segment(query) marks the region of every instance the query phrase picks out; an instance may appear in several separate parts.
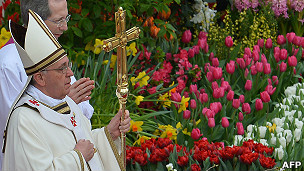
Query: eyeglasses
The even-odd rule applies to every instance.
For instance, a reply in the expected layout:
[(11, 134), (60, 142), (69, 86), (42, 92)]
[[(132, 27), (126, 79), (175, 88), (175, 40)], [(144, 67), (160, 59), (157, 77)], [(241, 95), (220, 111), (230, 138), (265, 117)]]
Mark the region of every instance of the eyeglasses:
[(69, 61), (68, 66), (64, 66), (60, 68), (54, 69), (44, 69), (41, 71), (54, 71), (52, 70), (60, 71), (63, 73), (61, 74), (66, 74), (69, 67), (71, 70), (72, 66), (72, 62), (70, 62)]
[(58, 27), (62, 27), (65, 21), (67, 24), (69, 20), (70, 20), (71, 16), (69, 13), (66, 17), (67, 18), (60, 19), (59, 21), (55, 21), (48, 19), (47, 20), (52, 22), (58, 25), (56, 26)]

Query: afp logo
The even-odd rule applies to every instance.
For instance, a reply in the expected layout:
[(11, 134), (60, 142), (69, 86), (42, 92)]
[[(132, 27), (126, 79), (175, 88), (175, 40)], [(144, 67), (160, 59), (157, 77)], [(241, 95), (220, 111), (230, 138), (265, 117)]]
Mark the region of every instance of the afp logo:
[(299, 161), (292, 161), (286, 162), (286, 160), (283, 164), (282, 168), (280, 169), (284, 169), (299, 168), (301, 166), (301, 162)]

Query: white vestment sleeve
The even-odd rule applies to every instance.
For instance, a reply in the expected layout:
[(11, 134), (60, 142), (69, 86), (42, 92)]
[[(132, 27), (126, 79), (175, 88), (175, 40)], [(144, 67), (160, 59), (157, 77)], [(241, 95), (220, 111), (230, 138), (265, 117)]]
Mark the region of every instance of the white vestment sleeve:
[[(92, 117), (94, 110), (94, 109), (90, 104), (88, 100), (83, 102), (82, 102), (78, 104), (78, 105), (82, 111), (85, 116), (89, 119)], [(73, 75), (71, 78), (71, 84), (73, 84), (76, 80), (76, 79)]]
[[(25, 107), (18, 107), (12, 114), (9, 125), (8, 132), (8, 137), (6, 147), (6, 151), (4, 154), (3, 171), (22, 171), (26, 170), (39, 171), (43, 170), (46, 171), (60, 170), (69, 171), (80, 171), (82, 167), (81, 164), (81, 160), (78, 154), (73, 149), (75, 145), (75, 141), (71, 132), (63, 127), (57, 126), (54, 124), (47, 124), (49, 122), (40, 117), (40, 114), (32, 109)], [(40, 126), (45, 125), (45, 128)], [(84, 166), (86, 171), (88, 169)], [(7, 150), (12, 149), (14, 150)]]

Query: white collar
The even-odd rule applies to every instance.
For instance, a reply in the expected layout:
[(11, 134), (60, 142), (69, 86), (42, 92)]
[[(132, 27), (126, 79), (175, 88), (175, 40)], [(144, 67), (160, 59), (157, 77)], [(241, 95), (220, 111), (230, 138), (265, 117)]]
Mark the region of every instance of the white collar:
[(35, 86), (31, 85), (29, 85), (26, 91), (27, 95), (28, 94), (37, 100), (48, 105), (52, 107), (57, 105), (67, 100), (65, 98), (63, 99), (55, 99), (51, 97), (46, 95), (37, 88)]

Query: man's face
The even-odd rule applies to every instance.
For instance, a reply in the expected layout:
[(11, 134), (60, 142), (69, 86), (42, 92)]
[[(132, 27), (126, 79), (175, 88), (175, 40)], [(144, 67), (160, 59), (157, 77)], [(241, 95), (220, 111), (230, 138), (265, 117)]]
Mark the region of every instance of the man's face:
[[(67, 56), (66, 56), (60, 60), (47, 68), (44, 74), (45, 76), (45, 85), (44, 89), (46, 90), (45, 94), (53, 98), (58, 99), (63, 99), (69, 92), (71, 84), (70, 85), (71, 80), (70, 77), (74, 75), (72, 71), (68, 66), (69, 60)], [(61, 70), (59, 70), (65, 68), (68, 67), (65, 71)], [(65, 72), (66, 71), (66, 73), (62, 73)]]
[(67, 30), (68, 29), (67, 24), (64, 20), (62, 27), (57, 27), (57, 25), (58, 24), (54, 23), (66, 18), (67, 14), (68, 16), (67, 4), (66, 0), (49, 0), (49, 8), (51, 12), (51, 16), (47, 18), (48, 19), (44, 21), (50, 30), (54, 35), (57, 39), (63, 34), (63, 32)]

